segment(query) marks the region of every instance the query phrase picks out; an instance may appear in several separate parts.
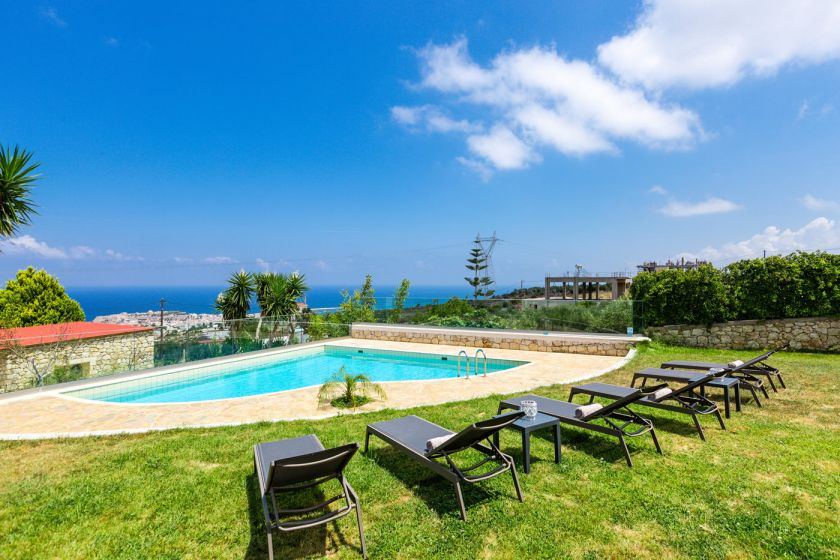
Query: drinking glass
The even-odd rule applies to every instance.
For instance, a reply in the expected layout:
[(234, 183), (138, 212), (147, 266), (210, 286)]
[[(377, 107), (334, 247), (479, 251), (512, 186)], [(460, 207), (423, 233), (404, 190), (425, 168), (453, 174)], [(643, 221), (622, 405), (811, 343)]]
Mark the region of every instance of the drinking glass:
[(532, 400), (524, 400), (520, 402), (521, 406), (521, 410), (525, 412), (526, 418), (528, 420), (533, 421), (537, 413), (537, 403)]

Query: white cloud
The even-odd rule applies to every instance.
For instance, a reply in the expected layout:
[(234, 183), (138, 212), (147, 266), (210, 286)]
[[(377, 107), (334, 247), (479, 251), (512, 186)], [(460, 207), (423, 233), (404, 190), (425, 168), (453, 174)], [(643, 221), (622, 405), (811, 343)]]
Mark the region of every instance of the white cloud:
[(270, 268), (270, 263), (267, 261), (263, 259), (258, 257), (255, 262), (256, 262), (257, 266), (264, 272), (269, 272)]
[(663, 187), (659, 185), (654, 185), (654, 186), (650, 188), (648, 192), (652, 194), (656, 194), (664, 196), (668, 194), (668, 191)]
[(824, 117), (834, 112), (834, 106), (829, 103), (824, 103), (814, 106), (812, 102), (808, 100), (804, 100), (800, 105), (797, 114), (796, 120), (801, 121), (811, 117)]
[(111, 36), (107, 36), (103, 38), (103, 41), (107, 46), (112, 47), (118, 47), (120, 43), (118, 38)]
[(39, 14), (49, 22), (57, 27), (63, 28), (67, 25), (66, 21), (61, 18), (53, 6), (42, 6), (39, 10)]
[(455, 120), (445, 115), (438, 107), (428, 105), (414, 107), (398, 106), (392, 107), (391, 112), (392, 118), (397, 122), (413, 130), (423, 129), (429, 132), (463, 132), (467, 133), (481, 130), (481, 125), (467, 120)]
[(44, 242), (40, 241), (29, 235), (23, 235), (16, 237), (0, 240), (0, 253), (20, 255), (18, 254), (30, 254), (49, 259), (64, 259), (68, 258), (67, 252), (62, 249), (49, 246)]
[[(587, 62), (567, 59), (550, 46), (514, 49), (500, 53), (486, 66), (479, 65), (469, 56), (466, 39), (461, 38), (450, 44), (440, 45), (431, 44), (418, 51), (421, 79), (414, 89), (441, 92), (453, 110), (464, 110), (465, 105), (481, 112), (490, 132), (475, 132), (467, 138), (468, 149), (485, 165), (498, 169), (520, 169), (541, 159), (537, 150), (545, 147), (567, 155), (576, 156), (617, 151), (615, 141), (628, 140), (659, 148), (685, 148), (703, 136), (698, 117), (693, 112), (648, 98), (642, 90), (620, 84)], [(405, 126), (437, 132), (467, 132), (481, 124), (446, 116), (436, 124), (432, 116), (445, 115), (440, 108), (424, 105), (416, 107), (392, 107), (392, 117)], [(458, 162), (478, 160), (463, 158)]]
[(715, 214), (731, 212), (739, 209), (740, 206), (731, 201), (715, 197), (710, 197), (704, 201), (693, 203), (682, 201), (672, 200), (658, 210), (665, 215), (672, 217), (687, 217), (711, 214)]
[(807, 193), (800, 201), (803, 206), (808, 209), (817, 211), (836, 210), (840, 209), (840, 202), (832, 200), (817, 198)]
[(226, 256), (213, 256), (209, 257), (203, 258), (203, 262), (209, 264), (231, 264), (237, 262), (233, 258)]
[(693, 88), (716, 87), (734, 84), (746, 76), (764, 76), (773, 74), (785, 65), (817, 63), (840, 57), (840, 2), (835, 0), (692, 0), (646, 0), (643, 11), (628, 34), (615, 37), (598, 47), (598, 61), (628, 83), (639, 83), (651, 89), (662, 89), (674, 86)]
[(707, 247), (698, 253), (684, 253), (678, 256), (692, 259), (698, 258), (721, 262), (762, 256), (765, 251), (769, 254), (785, 254), (798, 250), (808, 251), (832, 249), (840, 246), (840, 233), (835, 222), (824, 217), (818, 217), (798, 230), (782, 229), (775, 226), (769, 226), (762, 232), (742, 241), (727, 243), (720, 247)]
[(325, 271), (329, 270), (331, 268), (328, 263), (324, 260), (316, 260), (313, 264), (318, 270)]
[(458, 156), (455, 160), (469, 170), (475, 173), (485, 182), (489, 181), (493, 174), (492, 169), (488, 166), (480, 161), (462, 156)]
[(471, 152), (489, 162), (498, 169), (520, 169), (527, 166), (531, 162), (536, 160), (540, 157), (532, 151), (530, 147), (526, 144), (509, 129), (502, 125), (497, 125), (487, 134), (470, 135), (467, 139), (467, 143)]
[(54, 247), (29, 235), (22, 235), (16, 237), (0, 240), (0, 254), (19, 255), (29, 255), (46, 259), (73, 260), (91, 259), (125, 261), (140, 261), (145, 259), (138, 257), (129, 257), (111, 249), (100, 251), (85, 245), (75, 246), (67, 248)]

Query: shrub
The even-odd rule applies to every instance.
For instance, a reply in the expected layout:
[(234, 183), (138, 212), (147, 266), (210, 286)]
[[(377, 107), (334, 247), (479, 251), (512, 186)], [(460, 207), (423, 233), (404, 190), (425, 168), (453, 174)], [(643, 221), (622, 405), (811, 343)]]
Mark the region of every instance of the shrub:
[(79, 303), (69, 297), (57, 279), (44, 271), (29, 267), (17, 272), (16, 278), (8, 281), (5, 288), (0, 291), (0, 327), (23, 327), (79, 321), (85, 321), (85, 315)]
[(832, 315), (840, 313), (840, 256), (821, 252), (808, 253), (798, 252), (782, 257), (775, 256), (762, 259), (742, 260), (731, 264), (723, 270), (724, 280), (732, 299), (732, 315), (738, 319), (762, 319)]
[(729, 319), (731, 315), (730, 302), (724, 282), (722, 272), (710, 265), (704, 265), (695, 269), (686, 271), (674, 270), (664, 270), (656, 272), (643, 272), (638, 274), (631, 285), (631, 294), (633, 299), (642, 301), (642, 318), (645, 326), (654, 326), (672, 324), (709, 324)]

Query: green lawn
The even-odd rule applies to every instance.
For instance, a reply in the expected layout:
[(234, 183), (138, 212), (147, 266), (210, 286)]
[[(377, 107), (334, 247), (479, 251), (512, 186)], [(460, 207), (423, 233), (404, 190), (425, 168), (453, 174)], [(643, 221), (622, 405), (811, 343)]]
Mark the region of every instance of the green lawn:
[[(509, 475), (465, 489), (469, 521), (461, 522), (451, 486), (373, 440), (370, 456), (356, 455), (346, 474), (362, 499), (370, 558), (524, 558), (840, 558), (838, 500), (840, 485), (840, 356), (785, 352), (772, 360), (783, 372), (790, 388), (772, 396), (761, 410), (749, 403), (721, 431), (712, 418), (704, 418), (708, 442), (701, 442), (685, 416), (639, 409), (654, 419), (665, 455), (657, 455), (649, 438), (631, 439), (635, 468), (627, 468), (614, 439), (564, 428), (563, 465), (555, 465), (549, 439), (534, 438), (532, 474), (520, 475), (526, 502), (516, 502)], [(408, 413), (399, 410), (327, 419), (212, 429), (185, 429), (142, 435), (0, 444), (0, 558), (265, 558), (266, 547), (252, 467), (252, 444), (315, 432), (326, 446), (364, 439), (364, 424)], [(275, 537), (276, 558), (360, 558), (355, 522), (349, 517), (334, 526)], [(498, 396), (410, 410), (453, 430), (495, 413)], [(728, 358), (751, 353), (708, 351), (651, 345), (624, 369), (605, 376), (606, 381), (628, 383), (632, 370), (677, 358)], [(519, 459), (518, 433), (505, 432), (501, 445)], [(560, 385), (535, 391), (548, 397), (567, 398), (568, 387)]]

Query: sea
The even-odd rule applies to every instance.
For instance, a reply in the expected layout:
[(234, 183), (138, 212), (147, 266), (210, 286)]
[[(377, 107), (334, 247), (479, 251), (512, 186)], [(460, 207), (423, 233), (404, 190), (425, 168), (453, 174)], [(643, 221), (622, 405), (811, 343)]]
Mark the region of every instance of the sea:
[[(125, 312), (134, 313), (160, 310), (161, 300), (164, 300), (164, 309), (168, 311), (182, 311), (190, 313), (215, 313), (214, 303), (218, 295), (226, 286), (154, 286), (120, 287), (66, 287), (67, 293), (81, 304), (88, 320), (92, 320), (98, 316), (115, 314)], [(466, 286), (412, 286), (405, 307), (446, 301), (452, 297), (468, 297), (471, 293), (471, 287)], [(306, 295), (306, 303), (313, 309), (326, 309), (338, 307), (342, 300), (341, 293), (343, 289), (353, 290), (360, 287), (326, 286), (311, 286)], [(379, 308), (388, 309), (391, 305), (397, 286), (374, 286)], [(252, 310), (256, 311), (256, 304)]]

